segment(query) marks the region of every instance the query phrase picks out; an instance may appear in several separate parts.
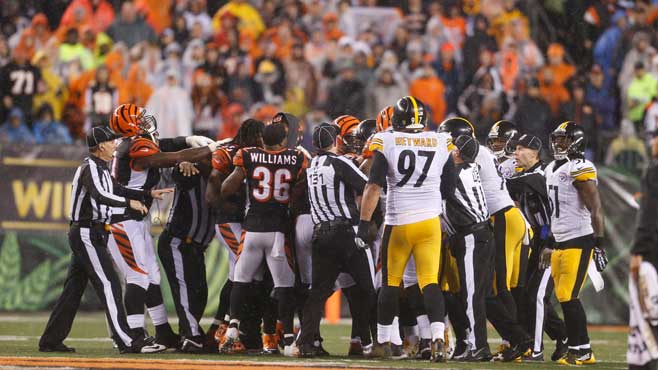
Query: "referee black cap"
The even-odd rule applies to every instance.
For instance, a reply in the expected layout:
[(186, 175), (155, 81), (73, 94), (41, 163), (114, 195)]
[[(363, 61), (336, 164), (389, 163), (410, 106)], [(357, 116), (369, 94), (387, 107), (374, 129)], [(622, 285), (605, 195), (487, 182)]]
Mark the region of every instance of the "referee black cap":
[(469, 135), (460, 135), (452, 142), (455, 146), (460, 152), (460, 156), (465, 162), (469, 163), (473, 163), (479, 152), (480, 145), (473, 136)]
[(86, 139), (89, 149), (97, 146), (101, 143), (114, 140), (120, 137), (120, 136), (112, 132), (108, 127), (104, 126), (97, 126), (92, 128), (87, 134)]
[(542, 144), (541, 140), (538, 137), (531, 134), (523, 134), (518, 140), (516, 144), (532, 150), (539, 151), (541, 150)]
[(338, 134), (338, 129), (337, 125), (332, 124), (323, 122), (314, 129), (312, 140), (313, 141), (313, 145), (319, 149), (325, 149), (331, 146), (335, 143), (336, 138)]

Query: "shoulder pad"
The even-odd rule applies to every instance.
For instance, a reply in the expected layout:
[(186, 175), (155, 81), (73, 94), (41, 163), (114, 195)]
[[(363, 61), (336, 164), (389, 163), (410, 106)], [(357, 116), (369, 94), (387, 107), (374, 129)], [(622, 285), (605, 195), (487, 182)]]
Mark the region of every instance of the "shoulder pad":
[(141, 158), (150, 156), (155, 154), (160, 151), (157, 145), (153, 142), (145, 138), (137, 138), (132, 141), (129, 152), (130, 158)]

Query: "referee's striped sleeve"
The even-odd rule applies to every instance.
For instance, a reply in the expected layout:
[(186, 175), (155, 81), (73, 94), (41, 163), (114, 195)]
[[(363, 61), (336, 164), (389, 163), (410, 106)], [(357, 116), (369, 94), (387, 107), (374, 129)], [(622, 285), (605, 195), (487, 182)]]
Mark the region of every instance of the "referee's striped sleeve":
[(83, 184), (87, 187), (91, 197), (102, 204), (114, 207), (124, 207), (127, 205), (127, 201), (125, 197), (119, 196), (113, 193), (111, 188), (110, 188), (101, 181), (98, 167), (94, 161), (90, 159), (87, 166), (84, 171), (82, 177)]

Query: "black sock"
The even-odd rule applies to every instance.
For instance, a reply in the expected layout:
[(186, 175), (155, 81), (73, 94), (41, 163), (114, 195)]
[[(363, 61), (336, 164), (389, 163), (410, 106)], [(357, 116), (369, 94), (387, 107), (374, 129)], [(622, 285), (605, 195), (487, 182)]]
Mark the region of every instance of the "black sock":
[(512, 288), (510, 292), (514, 300), (516, 307), (516, 316), (519, 323), (530, 332), (535, 327), (530, 325), (530, 319), (528, 314), (530, 311), (527, 295), (525, 287), (518, 287), (516, 288)]
[(377, 310), (378, 324), (385, 325), (390, 325), (393, 323), (394, 317), (398, 315), (399, 307), (398, 305), (400, 292), (400, 287), (383, 286), (380, 291), (378, 299), (378, 306)]
[(127, 315), (133, 315), (144, 314), (144, 310), (146, 297), (146, 290), (138, 285), (128, 283), (126, 286), (124, 297), (124, 301)]
[(561, 303), (564, 315), (564, 319), (567, 331), (568, 339), (568, 346), (573, 347), (588, 344), (589, 340), (587, 328), (587, 320), (585, 312), (581, 302), (577, 298), (570, 301)]
[(232, 280), (227, 280), (221, 290), (219, 299), (218, 306), (215, 316), (215, 320), (222, 322), (226, 321), (225, 320), (225, 316), (228, 314), (230, 306), (230, 301), (231, 291), (233, 284)]
[(282, 324), (283, 328), (284, 334), (294, 334), (294, 319), (295, 305), (294, 288), (275, 288), (276, 296), (278, 303), (278, 317)]
[(445, 317), (445, 304), (443, 295), (440, 289), (438, 284), (429, 284), (422, 289), (424, 305), (430, 322), (443, 322)]
[(250, 284), (248, 283), (234, 282), (231, 290), (230, 303), (230, 315), (232, 319), (234, 318), (242, 321), (245, 314), (246, 310), (248, 310), (247, 306), (249, 293)]

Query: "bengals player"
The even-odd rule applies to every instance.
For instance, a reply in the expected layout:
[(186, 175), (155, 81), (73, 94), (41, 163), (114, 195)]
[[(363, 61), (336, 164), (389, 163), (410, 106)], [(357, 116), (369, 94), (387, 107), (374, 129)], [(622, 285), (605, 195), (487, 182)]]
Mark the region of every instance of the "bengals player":
[[(112, 168), (113, 176), (116, 181), (127, 188), (147, 191), (154, 188), (160, 180), (159, 169), (173, 166), (181, 162), (195, 162), (208, 159), (219, 144), (209, 139), (195, 136), (157, 140), (157, 123), (155, 117), (147, 114), (146, 110), (133, 104), (123, 104), (116, 108), (110, 119), (109, 128), (123, 137), (116, 150)], [(129, 211), (124, 214), (113, 216), (108, 246), (116, 263), (126, 280), (124, 300), (130, 328), (141, 330), (145, 329), (144, 316), (144, 306), (146, 305), (156, 330), (156, 342), (171, 348), (180, 346), (180, 338), (174, 334), (169, 324), (160, 288), (160, 272), (150, 231), (150, 220), (139, 213)], [(147, 199), (145, 205), (149, 209), (153, 199)], [(197, 148), (187, 147), (203, 145)]]

